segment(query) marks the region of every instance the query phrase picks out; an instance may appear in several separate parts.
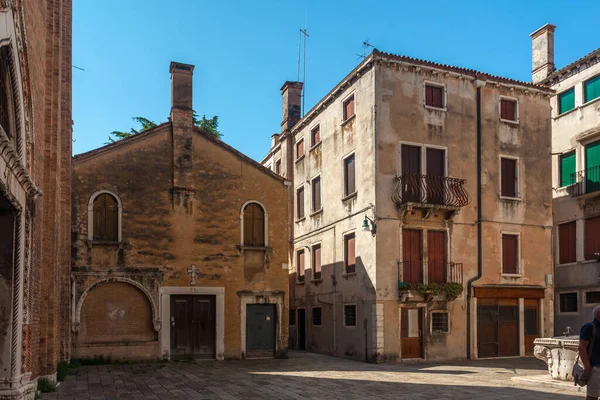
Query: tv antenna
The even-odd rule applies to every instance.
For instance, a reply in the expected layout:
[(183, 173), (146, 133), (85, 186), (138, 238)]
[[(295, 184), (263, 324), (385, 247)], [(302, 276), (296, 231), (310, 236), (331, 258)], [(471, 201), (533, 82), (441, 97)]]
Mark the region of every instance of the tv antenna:
[[(308, 8), (308, 0), (306, 0), (306, 10), (305, 25), (304, 29), (299, 29), (299, 36), (298, 59), (298, 76), (297, 81), (303, 83), (303, 87), (301, 96), (302, 98), (301, 113), (301, 117), (304, 117), (305, 103), (306, 81), (306, 58), (307, 38), (310, 37), (307, 30)], [(301, 74), (301, 64), (302, 66), (302, 77)]]
[(374, 46), (369, 43), (369, 39), (368, 39), (362, 42), (363, 51), (362, 54), (358, 54), (357, 53), (358, 59), (362, 59), (366, 58), (368, 52), (370, 48), (374, 48)]

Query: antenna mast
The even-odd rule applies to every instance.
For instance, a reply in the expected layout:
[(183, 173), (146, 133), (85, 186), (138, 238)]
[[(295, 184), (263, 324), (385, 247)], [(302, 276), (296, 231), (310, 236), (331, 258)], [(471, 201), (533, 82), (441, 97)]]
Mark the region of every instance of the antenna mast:
[[(298, 60), (298, 81), (303, 83), (303, 87), (301, 96), (302, 98), (301, 113), (301, 117), (304, 117), (305, 105), (306, 79), (306, 56), (307, 38), (310, 37), (307, 30), (308, 8), (308, 0), (306, 0), (306, 14), (305, 25), (304, 29), (300, 29), (299, 32)], [(301, 74), (301, 63), (302, 65), (302, 77)]]

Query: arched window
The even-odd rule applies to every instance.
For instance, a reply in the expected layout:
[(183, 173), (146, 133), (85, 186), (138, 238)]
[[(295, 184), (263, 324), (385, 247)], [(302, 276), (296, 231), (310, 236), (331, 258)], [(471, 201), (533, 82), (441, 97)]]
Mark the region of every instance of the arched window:
[(93, 240), (108, 241), (119, 241), (119, 204), (116, 198), (112, 195), (108, 193), (102, 193), (97, 195), (93, 201)]
[(243, 245), (246, 246), (263, 247), (266, 245), (265, 236), (265, 213), (262, 207), (258, 204), (253, 202), (246, 205), (243, 210)]
[(0, 125), (6, 134), (11, 140), (16, 147), (17, 127), (16, 122), (15, 99), (12, 83), (11, 63), (11, 54), (9, 50), (9, 46), (4, 46), (0, 48)]

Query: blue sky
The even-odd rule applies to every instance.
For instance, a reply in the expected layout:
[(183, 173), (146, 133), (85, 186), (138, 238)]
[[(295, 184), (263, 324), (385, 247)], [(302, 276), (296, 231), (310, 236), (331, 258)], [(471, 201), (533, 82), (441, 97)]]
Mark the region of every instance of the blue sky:
[(73, 85), (74, 155), (102, 146), (112, 130), (129, 130), (134, 124), (131, 117), (142, 116), (158, 122), (166, 122), (170, 107), (169, 62), (174, 61), (194, 64), (194, 108), (201, 115), (218, 115), (224, 141), (258, 161), (269, 150), (271, 134), (279, 131), (281, 116), (280, 88), (284, 81), (297, 79), (299, 29), (307, 25), (308, 33), (305, 104), (307, 111), (359, 62), (357, 55), (363, 52), (362, 43), (366, 40), (380, 50), (479, 70), (520, 80), (531, 80), (531, 45), (529, 34), (547, 22), (557, 25), (555, 40), (555, 58), (558, 69), (600, 47), (596, 24), (584, 22), (598, 13), (600, 6), (596, 0), (569, 2), (554, 0), (501, 1), (431, 0), (427, 2), (400, 0), (366, 2), (362, 0), (328, 1), (306, 0), (253, 1), (206, 0), (107, 0), (103, 1), (75, 0), (73, 15), (73, 64), (86, 70), (73, 69)]

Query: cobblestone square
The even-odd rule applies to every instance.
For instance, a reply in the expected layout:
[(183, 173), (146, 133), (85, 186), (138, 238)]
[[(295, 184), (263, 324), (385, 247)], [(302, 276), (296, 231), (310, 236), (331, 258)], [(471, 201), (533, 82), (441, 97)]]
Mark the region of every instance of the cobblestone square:
[(486, 360), (443, 363), (370, 364), (309, 353), (291, 352), (289, 359), (273, 359), (224, 361), (203, 361), (196, 363), (156, 363), (92, 366), (83, 367), (74, 375), (70, 375), (59, 387), (57, 392), (42, 395), (42, 400), (77, 400), (140, 399), (160, 400), (173, 399), (328, 399), (466, 399), (477, 398), (489, 400), (502, 399), (574, 399), (583, 397), (583, 393), (577, 393), (565, 388), (555, 388), (548, 385), (515, 382), (511, 378), (546, 374), (545, 364), (534, 358)]

